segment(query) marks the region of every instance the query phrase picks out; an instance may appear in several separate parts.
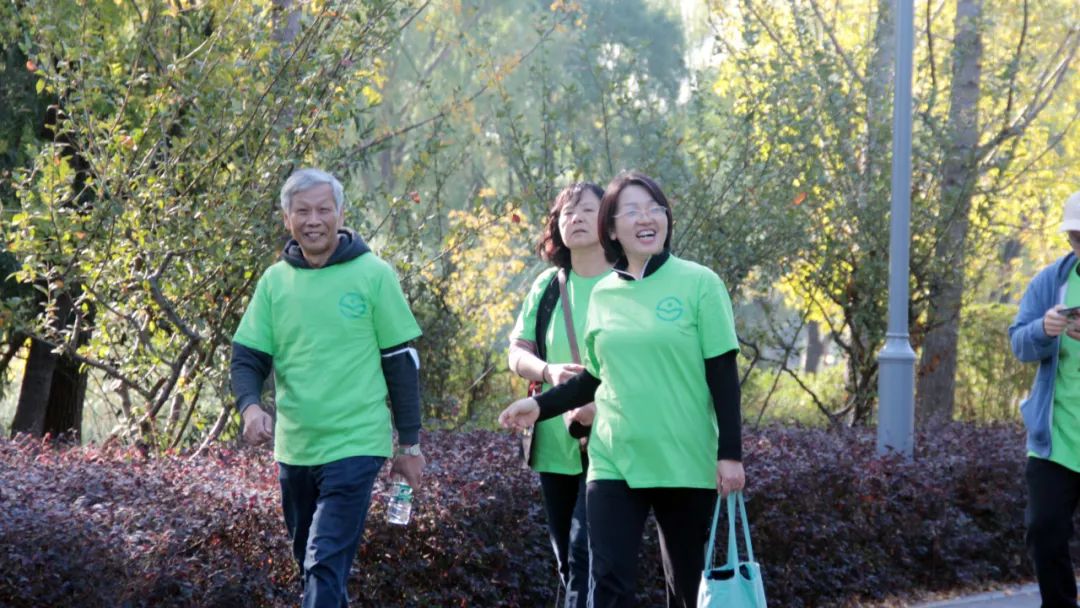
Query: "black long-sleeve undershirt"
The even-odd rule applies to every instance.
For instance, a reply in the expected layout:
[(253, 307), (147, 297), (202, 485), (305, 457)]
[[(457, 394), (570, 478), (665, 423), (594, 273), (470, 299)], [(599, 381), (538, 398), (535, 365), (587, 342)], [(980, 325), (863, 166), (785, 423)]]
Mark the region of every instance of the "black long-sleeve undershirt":
[(235, 406), (238, 412), (242, 415), (247, 406), (259, 403), (265, 380), (271, 372), (273, 364), (273, 359), (271, 355), (262, 351), (249, 347), (234, 341), (230, 366), (230, 374), (233, 393), (236, 397)]
[(742, 461), (741, 440), (741, 390), (736, 360), (738, 351), (733, 351), (705, 360), (706, 380), (713, 400), (719, 433), (717, 459), (722, 460)]
[[(717, 453), (717, 459), (741, 461), (741, 393), (736, 361), (737, 351), (733, 350), (719, 356), (705, 359), (705, 371), (706, 381), (712, 398), (719, 431)], [(594, 400), (596, 391), (601, 382), (586, 370), (568, 381), (535, 397), (540, 409), (539, 421), (550, 419), (572, 409), (583, 406)]]

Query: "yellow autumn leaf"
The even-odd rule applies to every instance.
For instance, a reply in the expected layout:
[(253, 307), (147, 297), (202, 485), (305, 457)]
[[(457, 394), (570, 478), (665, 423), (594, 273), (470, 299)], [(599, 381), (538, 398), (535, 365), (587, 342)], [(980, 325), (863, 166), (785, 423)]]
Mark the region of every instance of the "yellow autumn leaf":
[(382, 95), (377, 90), (366, 84), (362, 89), (362, 94), (368, 105), (376, 105), (382, 102)]

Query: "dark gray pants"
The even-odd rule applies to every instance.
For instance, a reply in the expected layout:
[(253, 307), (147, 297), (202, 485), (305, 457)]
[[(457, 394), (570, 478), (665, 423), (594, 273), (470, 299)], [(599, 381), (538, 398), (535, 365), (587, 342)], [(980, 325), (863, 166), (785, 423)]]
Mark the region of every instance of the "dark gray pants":
[[(586, 473), (570, 475), (550, 473), (539, 473), (550, 539), (557, 559), (560, 580), (565, 592), (564, 608), (586, 608), (589, 582), (589, 552), (586, 513)], [(582, 455), (583, 472), (587, 470), (587, 457)]]
[(1080, 499), (1080, 474), (1051, 461), (1029, 456), (1025, 473), (1028, 491), (1028, 503), (1025, 514), (1027, 548), (1033, 560), (1041, 594), (1043, 608), (1077, 608), (1077, 586), (1068, 544), (1074, 535), (1072, 522), (1074, 513)]

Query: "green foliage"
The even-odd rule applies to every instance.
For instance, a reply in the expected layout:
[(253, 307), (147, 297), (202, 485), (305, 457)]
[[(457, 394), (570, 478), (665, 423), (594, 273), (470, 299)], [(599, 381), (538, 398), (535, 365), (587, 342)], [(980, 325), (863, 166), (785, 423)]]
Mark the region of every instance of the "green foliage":
[(1007, 330), (1016, 313), (1016, 306), (1002, 304), (983, 304), (967, 306), (961, 326), (956, 398), (956, 417), (961, 420), (984, 423), (989, 422), (1020, 422), (1019, 403), (1026, 395), (1031, 386), (1037, 366), (1019, 362), (1012, 353)]
[(426, 416), (444, 426), (491, 425), (510, 394), (509, 372), (505, 371), (506, 338), (522, 298), (512, 286), (520, 281), (525, 265), (519, 252), (528, 249), (525, 225), (520, 211), (508, 206), (498, 215), (481, 206), (472, 212), (451, 211), (445, 265), (428, 264), (421, 271), (423, 281), (419, 296), (413, 303), (414, 310), (425, 331), (421, 377), (427, 399)]
[[(295, 32), (269, 2), (209, 2), (186, 8), (106, 2), (85, 8), (71, 3), (25, 2), (16, 16), (29, 35), (22, 49), (37, 66), (38, 89), (59, 100), (52, 138), (14, 178), (19, 206), (7, 234), (10, 249), (22, 262), (17, 278), (41, 291), (45, 301), (29, 330), (75, 355), (84, 364), (104, 371), (121, 398), (124, 428), (154, 445), (167, 446), (189, 442), (187, 428), (207, 428), (228, 399), (227, 362), (231, 335), (258, 273), (272, 260), (281, 231), (275, 192), (292, 167), (309, 163), (329, 139), (327, 126), (347, 116), (365, 116), (355, 105), (377, 74), (377, 61), (406, 15), (407, 6), (375, 0), (328, 8), (305, 4)], [(74, 301), (73, 316), (58, 315), (57, 302)], [(73, 338), (88, 327), (93, 335), (85, 345)]]
[[(885, 294), (881, 287), (886, 284), (888, 184), (884, 170), (883, 135), (888, 115), (874, 80), (888, 75), (869, 73), (874, 47), (864, 42), (844, 54), (827, 38), (815, 33), (821, 26), (843, 31), (866, 18), (837, 13), (831, 25), (819, 23), (820, 17), (808, 6), (792, 4), (789, 9), (776, 5), (747, 2), (721, 20), (722, 31), (739, 38), (718, 41), (731, 58), (716, 72), (714, 92), (729, 103), (734, 117), (746, 125), (739, 134), (753, 153), (746, 154), (742, 173), (759, 174), (760, 191), (750, 189), (756, 200), (770, 201), (772, 224), (780, 229), (765, 233), (759, 246), (764, 253), (771, 249), (774, 263), (784, 274), (782, 287), (793, 306), (825, 324), (849, 362), (845, 390), (852, 400), (844, 407), (849, 422), (868, 422), (876, 394), (876, 356), (885, 334)], [(745, 223), (752, 234), (752, 221)]]
[[(39, 90), (58, 99), (64, 114), (55, 131), (64, 141), (44, 147), (18, 181), (20, 207), (10, 240), (22, 261), (19, 278), (37, 286), (48, 301), (33, 327), (38, 334), (70, 349), (77, 326), (92, 327), (92, 340), (77, 353), (84, 363), (107, 372), (125, 427), (162, 446), (182, 442), (183, 416), (191, 416), (192, 439), (208, 431), (215, 408), (228, 402), (224, 349), (258, 271), (272, 260), (277, 229), (274, 190), (292, 165), (318, 163), (342, 175), (357, 214), (349, 219), (379, 254), (395, 263), (427, 333), (422, 343), (427, 414), (453, 426), (487, 419), (478, 413), (513, 393), (503, 367), (506, 330), (520, 299), (512, 288), (525, 280), (521, 256), (532, 247), (522, 236), (524, 217), (538, 215), (564, 181), (586, 178), (602, 182), (620, 166), (643, 166), (654, 173), (674, 175), (681, 162), (675, 131), (675, 96), (685, 76), (682, 27), (667, 14), (642, 3), (619, 5), (602, 0), (591, 3), (524, 4), (447, 2), (407, 15), (383, 2), (354, 3), (334, 11), (306, 7), (296, 39), (280, 46), (286, 20), (267, 3), (250, 6), (211, 3), (184, 10), (107, 5), (94, 14), (31, 3), (21, 15), (31, 33), (25, 50), (36, 58)], [(67, 294), (78, 302), (75, 322), (50, 313)], [(491, 227), (512, 217), (517, 236)], [(85, 66), (72, 57), (95, 57)]]
[[(11, 170), (26, 164), (28, 144), (36, 138), (34, 126), (42, 123), (44, 108), (35, 90), (35, 85), (38, 80), (31, 68), (35, 67), (17, 45), (0, 33), (0, 102), (0, 202), (13, 201), (14, 197), (11, 181)], [(0, 18), (7, 17), (8, 9), (0, 9)]]
[(742, 387), (744, 423), (756, 428), (763, 424), (793, 424), (810, 427), (823, 427), (829, 425), (829, 418), (817, 407), (809, 396), (808, 388), (829, 411), (841, 410), (845, 400), (844, 387), (845, 368), (841, 365), (833, 365), (813, 374), (800, 375), (801, 385), (791, 374), (775, 367), (756, 367), (752, 369)]
[[(825, 420), (819, 405), (850, 423), (871, 423), (877, 386), (877, 355), (884, 338), (892, 63), (875, 39), (878, 15), (873, 5), (856, 11), (841, 1), (710, 3), (716, 59), (701, 69), (688, 65), (699, 46), (669, 9), (644, 0), (559, 2), (461, 0), (414, 4), (377, 0), (301, 4), (295, 29), (270, 0), (146, 6), (98, 0), (87, 5), (31, 1), (0, 6), (2, 63), (0, 118), (0, 186), (2, 263), (17, 271), (21, 291), (0, 293), (0, 324), (46, 338), (104, 375), (124, 432), (159, 446), (187, 444), (218, 433), (226, 426), (228, 340), (260, 271), (272, 262), (282, 236), (275, 191), (294, 166), (320, 164), (343, 178), (351, 205), (347, 222), (397, 268), (421, 324), (425, 415), (451, 427), (491, 424), (491, 409), (520, 391), (503, 368), (506, 330), (539, 263), (530, 254), (539, 219), (561, 185), (583, 179), (601, 183), (625, 167), (656, 175), (675, 206), (675, 251), (717, 270), (737, 300), (780, 296), (799, 319), (819, 322), (848, 363), (811, 376), (755, 367), (747, 384), (747, 402), (771, 419)], [(1048, 241), (1063, 194), (1076, 189), (1080, 144), (1070, 137), (1080, 79), (1065, 79), (1026, 134), (989, 151), (973, 203), (965, 264), (965, 305), (1009, 300), (1058, 247)], [(927, 328), (928, 285), (952, 212), (940, 199), (952, 29), (949, 6), (930, 15), (935, 56), (922, 40), (917, 51), (912, 326), (916, 342)], [(1032, 14), (1009, 2), (987, 3), (987, 92), (979, 102), (989, 138), (1030, 99), (1022, 91), (1050, 91), (1036, 68), (1068, 31), (1068, 2), (1059, 0)], [(960, 401), (1015, 399), (1015, 393), (987, 381), (1010, 363), (971, 358), (961, 351)], [(965, 322), (963, 349), (987, 349)], [(1014, 43), (1025, 26), (1029, 34), (1019, 56)], [(752, 337), (754, 320), (741, 324), (740, 335)]]
[[(370, 133), (348, 132), (338, 149), (324, 152), (330, 166), (339, 166), (376, 201), (365, 208), (363, 232), (371, 235), (374, 248), (397, 262), (425, 334), (422, 342), (425, 414), (448, 426), (493, 424), (493, 408), (519, 392), (505, 370), (505, 337), (528, 283), (542, 265), (530, 255), (541, 221), (555, 193), (568, 182), (585, 179), (603, 184), (620, 168), (640, 166), (678, 185), (683, 174), (676, 95), (685, 72), (681, 24), (643, 2), (617, 3), (604, 0), (580, 3), (449, 2), (432, 5), (404, 34), (385, 62), (386, 79), (377, 83), (379, 127)], [(372, 163), (355, 162), (350, 151), (372, 149)]]
[[(877, 389), (877, 355), (885, 339), (889, 230), (893, 20), (886, 1), (855, 12), (843, 2), (781, 3), (748, 1), (714, 6), (718, 46), (725, 56), (712, 82), (719, 103), (729, 103), (734, 121), (719, 121), (720, 129), (745, 121), (749, 125), (740, 133), (755, 150), (742, 172), (767, 176), (763, 199), (789, 208), (796, 222), (767, 241), (784, 273), (781, 285), (789, 304), (826, 326), (847, 359), (846, 391), (852, 398), (849, 421), (871, 422)], [(1057, 206), (1063, 189), (1076, 188), (1078, 177), (1053, 180), (1070, 167), (1066, 134), (1074, 120), (1078, 79), (1059, 71), (1076, 50), (1075, 23), (1065, 16), (1071, 3), (1055, 2), (1036, 12), (1008, 2), (986, 4), (982, 35), (985, 46), (982, 93), (978, 102), (981, 129), (971, 212), (943, 193), (943, 156), (954, 144), (947, 122), (950, 107), (953, 5), (925, 16), (934, 34), (917, 40), (912, 185), (911, 330), (916, 349), (935, 322), (928, 315), (941, 296), (933, 287), (949, 269), (962, 264), (979, 288), (964, 291), (964, 303), (976, 303), (988, 294), (995, 301), (1014, 296), (1030, 275), (1019, 271), (1020, 244), (1032, 243), (1031, 233), (1042, 235), (1049, 188)], [(953, 244), (958, 213), (971, 223), (965, 239)], [(762, 221), (766, 228), (779, 225), (774, 221)]]

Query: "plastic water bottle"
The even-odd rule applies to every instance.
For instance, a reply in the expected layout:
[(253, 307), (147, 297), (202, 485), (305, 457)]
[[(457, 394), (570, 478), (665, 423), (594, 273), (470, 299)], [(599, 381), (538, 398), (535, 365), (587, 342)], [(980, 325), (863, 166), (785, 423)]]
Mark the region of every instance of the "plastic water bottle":
[(389, 523), (399, 525), (408, 525), (411, 516), (412, 498), (413, 491), (410, 485), (402, 478), (397, 478), (393, 484), (390, 498), (387, 510)]

